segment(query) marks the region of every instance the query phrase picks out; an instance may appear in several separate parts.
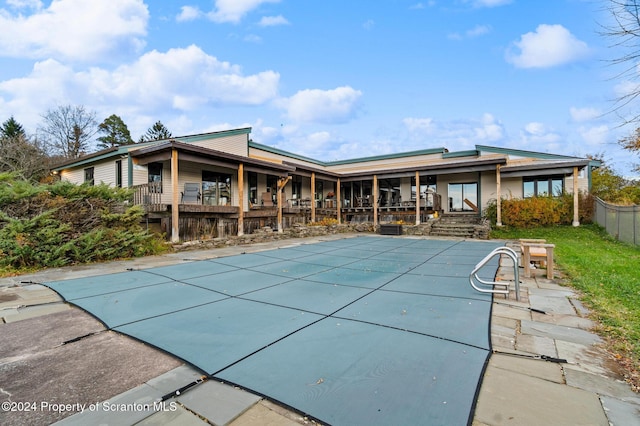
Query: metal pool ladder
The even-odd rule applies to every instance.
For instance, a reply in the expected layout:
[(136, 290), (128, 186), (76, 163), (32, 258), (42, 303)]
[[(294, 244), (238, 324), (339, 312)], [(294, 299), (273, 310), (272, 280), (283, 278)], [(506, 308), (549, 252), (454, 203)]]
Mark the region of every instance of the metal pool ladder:
[(509, 291), (510, 281), (486, 281), (478, 277), (478, 273), (493, 257), (502, 255), (503, 254), (508, 256), (513, 260), (514, 268), (514, 275), (516, 299), (520, 301), (519, 275), (518, 254), (512, 249), (506, 246), (502, 246), (495, 249), (478, 263), (470, 274), (469, 279), (471, 286), (477, 291), (485, 293), (495, 293), (508, 295)]

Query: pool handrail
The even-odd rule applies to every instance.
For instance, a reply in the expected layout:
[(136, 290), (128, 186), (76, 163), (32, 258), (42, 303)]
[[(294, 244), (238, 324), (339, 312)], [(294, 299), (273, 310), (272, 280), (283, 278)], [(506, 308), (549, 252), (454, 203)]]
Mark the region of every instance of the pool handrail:
[[(510, 281), (486, 281), (477, 276), (477, 274), (481, 268), (485, 266), (491, 259), (497, 255), (506, 255), (512, 259), (514, 264), (514, 279), (516, 300), (520, 301), (520, 289), (518, 256), (514, 249), (504, 246), (502, 246), (495, 249), (481, 260), (474, 268), (469, 277), (470, 284), (477, 291), (485, 293), (495, 293), (508, 295), (509, 291)], [(473, 281), (476, 280), (482, 285), (491, 286), (491, 288), (486, 288), (480, 287)], [(496, 286), (504, 287), (502, 288), (496, 288)]]

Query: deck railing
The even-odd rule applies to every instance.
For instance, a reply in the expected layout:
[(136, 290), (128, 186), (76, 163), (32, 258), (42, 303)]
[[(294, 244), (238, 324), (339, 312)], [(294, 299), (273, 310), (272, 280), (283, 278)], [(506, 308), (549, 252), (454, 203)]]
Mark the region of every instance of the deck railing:
[(150, 182), (150, 183), (134, 186), (134, 204), (144, 206), (147, 211), (161, 209), (162, 201), (162, 182)]

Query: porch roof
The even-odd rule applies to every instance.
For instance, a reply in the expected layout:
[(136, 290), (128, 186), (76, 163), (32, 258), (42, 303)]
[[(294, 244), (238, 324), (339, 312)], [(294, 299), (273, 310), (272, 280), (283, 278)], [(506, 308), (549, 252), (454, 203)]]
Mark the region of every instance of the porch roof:
[(341, 174), (344, 181), (354, 180), (359, 178), (370, 177), (374, 175), (387, 178), (413, 176), (417, 170), (421, 175), (428, 174), (435, 175), (449, 173), (459, 173), (474, 172), (490, 170), (495, 170), (495, 165), (500, 164), (505, 164), (508, 160), (503, 157), (494, 157), (487, 159), (478, 159), (429, 163), (410, 167), (383, 169), (373, 171), (349, 173)]
[(330, 181), (337, 181), (343, 174), (329, 171), (324, 169), (312, 167), (309, 166), (291, 163), (287, 161), (283, 161), (283, 164), (288, 165), (295, 168), (295, 174), (297, 175), (309, 177), (314, 172), (317, 178)]
[(592, 162), (588, 159), (573, 159), (575, 160), (563, 161), (546, 161), (534, 162), (526, 164), (509, 165), (502, 167), (500, 171), (502, 176), (507, 177), (520, 177), (558, 174), (569, 175), (573, 173), (573, 167), (583, 168), (587, 166)]
[(275, 173), (281, 176), (287, 175), (296, 169), (294, 166), (246, 157), (185, 143), (170, 140), (157, 145), (147, 147), (131, 152), (131, 156), (139, 161), (137, 162), (142, 165), (153, 162), (170, 160), (172, 150), (177, 149), (179, 160), (190, 161), (195, 163), (212, 165), (234, 169), (238, 169), (238, 164), (245, 164), (244, 171), (251, 171), (269, 173)]

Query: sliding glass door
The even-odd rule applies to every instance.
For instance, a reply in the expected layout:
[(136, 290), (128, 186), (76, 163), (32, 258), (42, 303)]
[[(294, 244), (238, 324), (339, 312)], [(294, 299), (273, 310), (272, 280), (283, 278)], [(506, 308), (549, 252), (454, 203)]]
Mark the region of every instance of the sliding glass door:
[(471, 183), (451, 183), (448, 187), (449, 207), (449, 211), (454, 212), (478, 212), (478, 185), (476, 181)]

